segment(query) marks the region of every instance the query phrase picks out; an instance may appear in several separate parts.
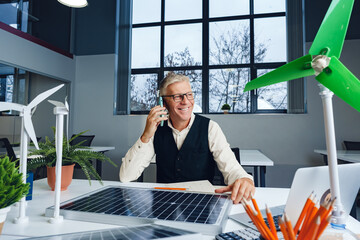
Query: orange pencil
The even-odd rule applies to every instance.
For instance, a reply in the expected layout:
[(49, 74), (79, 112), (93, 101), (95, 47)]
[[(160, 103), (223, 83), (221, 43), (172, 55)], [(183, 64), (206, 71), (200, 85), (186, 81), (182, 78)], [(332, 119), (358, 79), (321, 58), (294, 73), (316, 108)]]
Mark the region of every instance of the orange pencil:
[(312, 219), (315, 215), (317, 211), (317, 206), (316, 208), (315, 204), (310, 204), (313, 205), (312, 207), (310, 206), (307, 215), (305, 218), (304, 222), (301, 228), (300, 232), (298, 236), (298, 240), (306, 239), (305, 237), (307, 234), (311, 229), (310, 229), (312, 225), (311, 222)]
[(317, 204), (319, 203), (315, 204), (310, 208), (312, 209), (309, 209), (307, 216), (306, 216), (303, 224), (301, 228), (301, 231), (304, 231), (302, 230), (308, 231), (308, 229), (307, 229), (311, 222), (311, 221), (317, 212), (318, 211)]
[(188, 189), (184, 188), (177, 188), (163, 187), (154, 187), (154, 189), (163, 190), (180, 190), (185, 191)]
[(316, 219), (316, 221), (314, 225), (315, 225), (314, 229), (309, 238), (309, 240), (315, 240), (317, 233), (318, 232), (321, 221), (321, 217), (319, 215)]
[(263, 218), (259, 208), (256, 201), (253, 197), (253, 195), (251, 195), (251, 200), (255, 209), (257, 212), (261, 217), (262, 218)]
[[(304, 233), (301, 237), (301, 239), (308, 240), (312, 239), (311, 238), (314, 234), (315, 229), (319, 228), (318, 227), (317, 225), (316, 227), (316, 220), (315, 222), (311, 221), (313, 222), (309, 223)], [(315, 234), (316, 236), (316, 233)]]
[(285, 240), (289, 240), (289, 237), (286, 229), (285, 224), (280, 216), (278, 217), (278, 221), (280, 228), (281, 231)]
[(278, 239), (277, 235), (276, 226), (275, 226), (271, 212), (267, 205), (266, 206), (266, 213), (268, 221), (270, 228), (270, 229), (272, 233), (276, 240), (277, 239)]
[(331, 218), (331, 215), (329, 216), (321, 222), (315, 237), (315, 239), (318, 239), (324, 231), (330, 222)]
[(255, 199), (255, 197), (254, 199), (252, 195), (251, 197), (251, 200), (256, 211), (257, 212), (259, 221), (261, 225), (265, 230), (268, 235), (272, 236), (273, 239), (275, 239), (275, 238), (268, 227), (267, 226), (264, 220), (259, 208)]
[(313, 191), (307, 199), (300, 215), (298, 219), (294, 228), (295, 235), (296, 234), (297, 234), (301, 224), (303, 221), (309, 207), (311, 202), (312, 202), (313, 196)]
[(245, 201), (241, 201), (242, 204), (245, 210), (252, 221), (262, 236), (266, 239), (268, 239), (268, 237), (262, 228), (259, 224), (257, 220), (253, 214), (253, 210)]
[(328, 215), (332, 213), (333, 207), (336, 200), (336, 196), (330, 203), (330, 205), (326, 212), (325, 211), (324, 215), (323, 219), (320, 220), (322, 221), (327, 218)]
[(284, 213), (285, 227), (286, 225), (287, 232), (290, 240), (294, 240), (296, 239), (295, 237), (295, 233), (294, 233), (292, 225), (290, 220), (286, 214), (287, 213)]
[(272, 240), (276, 240), (275, 238), (265, 223), (261, 215), (260, 215), (255, 211), (254, 210), (254, 215), (258, 220), (258, 222), (261, 227), (264, 231), (267, 236), (266, 240), (267, 239)]

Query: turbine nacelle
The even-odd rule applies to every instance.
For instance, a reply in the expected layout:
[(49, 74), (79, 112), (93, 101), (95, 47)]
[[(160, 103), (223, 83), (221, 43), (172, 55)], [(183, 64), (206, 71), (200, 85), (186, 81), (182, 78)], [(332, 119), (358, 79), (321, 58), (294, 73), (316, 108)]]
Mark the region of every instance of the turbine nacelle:
[(315, 76), (317, 76), (325, 70), (329, 65), (330, 64), (331, 58), (326, 56), (327, 55), (316, 55), (311, 63), (311, 67), (315, 70)]

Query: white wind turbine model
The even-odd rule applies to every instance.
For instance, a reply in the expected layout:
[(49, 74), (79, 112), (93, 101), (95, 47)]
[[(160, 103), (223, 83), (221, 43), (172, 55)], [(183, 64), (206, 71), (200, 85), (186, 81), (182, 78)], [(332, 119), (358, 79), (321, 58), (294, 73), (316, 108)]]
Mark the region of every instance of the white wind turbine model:
[[(19, 169), (20, 173), (23, 173), (23, 182), (26, 183), (27, 162), (28, 144), (29, 137), (33, 142), (36, 148), (39, 149), (31, 117), (32, 115), (32, 109), (36, 107), (37, 105), (64, 86), (64, 83), (58, 86), (51, 89), (40, 94), (31, 101), (27, 106), (15, 103), (5, 102), (0, 102), (0, 111), (6, 111), (11, 110), (18, 111), (22, 119), (21, 130), (20, 153), (20, 160)], [(25, 214), (25, 196), (20, 200), (19, 211), (19, 216), (14, 221), (14, 223), (23, 223), (28, 221), (28, 217)]]
[[(56, 115), (56, 137), (55, 135), (56, 153), (57, 158), (56, 161), (56, 168), (55, 170), (56, 174), (55, 191), (54, 216), (48, 221), (51, 223), (58, 223), (62, 221), (64, 217), (59, 214), (60, 210), (60, 205), (61, 183), (61, 176), (62, 164), (63, 142), (63, 135), (64, 119), (64, 115), (68, 116), (69, 110), (69, 106), (65, 97), (65, 103), (60, 102), (58, 101), (48, 100), (51, 104), (55, 105), (53, 113)], [(68, 118), (67, 116), (67, 132), (66, 137), (68, 137)]]

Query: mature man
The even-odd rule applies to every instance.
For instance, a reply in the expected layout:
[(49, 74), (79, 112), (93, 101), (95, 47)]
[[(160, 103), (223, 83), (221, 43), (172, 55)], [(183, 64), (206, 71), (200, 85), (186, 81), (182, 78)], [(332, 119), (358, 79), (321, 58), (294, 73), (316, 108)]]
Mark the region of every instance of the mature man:
[[(232, 191), (231, 198), (235, 204), (240, 202), (243, 197), (248, 199), (255, 190), (254, 184), (251, 175), (247, 174), (237, 161), (222, 131), (217, 123), (209, 119), (202, 116), (193, 114), (194, 100), (194, 94), (191, 89), (189, 78), (183, 75), (170, 73), (164, 78), (160, 85), (160, 95), (164, 100), (164, 107), (158, 106), (152, 108), (147, 118), (146, 125), (143, 133), (137, 141), (129, 150), (126, 155), (122, 160), (122, 164), (120, 170), (120, 181), (124, 182), (136, 180), (141, 174), (146, 167), (148, 167), (152, 158), (156, 153), (157, 177), (157, 182), (167, 183), (176, 182), (202, 180), (206, 180), (213, 181), (215, 163), (224, 176), (225, 183), (229, 186), (215, 190), (218, 193)], [(159, 126), (161, 121), (165, 121), (163, 127)]]

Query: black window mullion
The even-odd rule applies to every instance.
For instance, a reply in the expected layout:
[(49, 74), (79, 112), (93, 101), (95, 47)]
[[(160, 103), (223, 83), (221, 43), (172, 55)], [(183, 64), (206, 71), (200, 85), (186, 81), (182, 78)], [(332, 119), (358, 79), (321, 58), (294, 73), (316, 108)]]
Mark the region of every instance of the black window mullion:
[(164, 48), (165, 42), (164, 44), (165, 38), (165, 24), (164, 26), (165, 18), (165, 0), (162, 0), (161, 3), (161, 16), (160, 35), (161, 33), (160, 40), (160, 65), (158, 82), (158, 86), (160, 85), (160, 81), (164, 78), (164, 59), (165, 55)]
[(204, 113), (209, 113), (209, 0), (203, 0), (203, 12), (202, 41), (203, 45), (202, 50), (202, 108)]
[[(250, 77), (250, 81), (258, 76), (257, 75), (257, 71), (255, 67), (255, 48), (254, 19), (253, 14), (254, 16), (254, 0), (250, 0), (250, 20), (249, 18), (250, 24), (249, 22), (250, 28)], [(256, 90), (251, 90), (250, 95), (250, 113), (254, 113), (256, 111), (257, 107), (257, 99)]]

